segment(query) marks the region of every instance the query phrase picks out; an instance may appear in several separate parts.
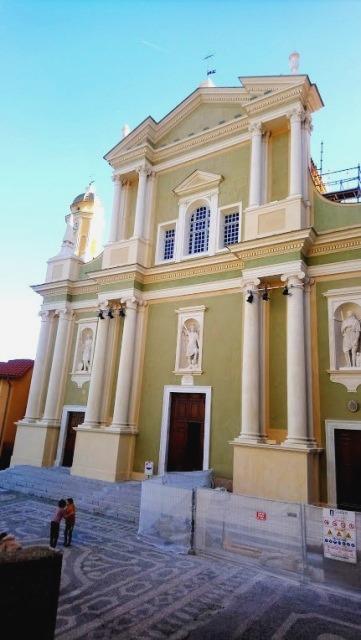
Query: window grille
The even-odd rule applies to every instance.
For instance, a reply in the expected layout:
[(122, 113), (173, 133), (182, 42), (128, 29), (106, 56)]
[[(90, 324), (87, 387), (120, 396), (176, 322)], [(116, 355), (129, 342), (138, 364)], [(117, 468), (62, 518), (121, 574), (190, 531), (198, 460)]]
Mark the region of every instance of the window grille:
[(164, 260), (168, 260), (173, 259), (174, 255), (175, 235), (175, 228), (173, 228), (165, 230), (164, 237), (164, 247), (163, 258)]
[(224, 216), (224, 246), (230, 245), (238, 242), (239, 238), (239, 212), (234, 212)]
[(204, 205), (196, 209), (192, 214), (190, 220), (190, 225), (188, 249), (188, 253), (191, 254), (201, 253), (208, 250), (210, 214), (210, 209)]

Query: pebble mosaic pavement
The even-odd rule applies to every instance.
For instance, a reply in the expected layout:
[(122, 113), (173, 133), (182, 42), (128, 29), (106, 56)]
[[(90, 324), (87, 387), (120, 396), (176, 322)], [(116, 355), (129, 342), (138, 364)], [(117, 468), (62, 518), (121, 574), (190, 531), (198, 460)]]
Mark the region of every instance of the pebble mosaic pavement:
[[(202, 557), (174, 555), (157, 550), (137, 540), (135, 524), (79, 510), (72, 547), (64, 549), (61, 543), (59, 548), (63, 554), (63, 566), (56, 634), (56, 640), (164, 640), (236, 640), (240, 638), (252, 640), (361, 640), (361, 599), (348, 594), (299, 584), (294, 581), (269, 575), (249, 566), (236, 565)], [(12, 491), (0, 490), (0, 529), (10, 531), (25, 544), (48, 544), (48, 522), (54, 510), (54, 503), (44, 499), (26, 496)]]

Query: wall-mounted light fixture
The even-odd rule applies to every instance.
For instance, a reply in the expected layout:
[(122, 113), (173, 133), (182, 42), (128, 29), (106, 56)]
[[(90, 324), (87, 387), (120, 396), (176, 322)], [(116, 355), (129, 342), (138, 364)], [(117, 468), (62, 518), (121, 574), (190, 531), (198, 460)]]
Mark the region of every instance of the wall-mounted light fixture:
[(104, 319), (103, 310), (99, 310), (98, 317), (100, 319)]
[(125, 306), (122, 305), (119, 309), (119, 316), (123, 318), (127, 315), (126, 314)]
[(112, 311), (112, 310), (110, 307), (107, 314), (110, 319), (112, 319), (114, 317)]
[(248, 303), (252, 303), (254, 298), (252, 291), (247, 291), (248, 295), (246, 299), (246, 300)]

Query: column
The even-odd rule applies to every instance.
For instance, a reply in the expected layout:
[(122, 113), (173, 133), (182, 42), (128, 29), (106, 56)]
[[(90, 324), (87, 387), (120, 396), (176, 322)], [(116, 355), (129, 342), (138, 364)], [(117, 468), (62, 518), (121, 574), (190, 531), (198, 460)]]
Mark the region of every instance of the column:
[(148, 172), (148, 179), (146, 199), (145, 212), (145, 221), (144, 236), (146, 240), (150, 239), (152, 232), (152, 219), (154, 194), (156, 175), (155, 171)]
[(49, 378), (47, 394), (43, 418), (42, 421), (52, 424), (57, 424), (60, 419), (60, 406), (64, 389), (65, 376), (67, 369), (71, 334), (73, 326), (73, 311), (66, 309), (60, 311), (54, 349), (51, 369)]
[(131, 186), (131, 182), (127, 179), (122, 181), (122, 194), (120, 206), (119, 220), (118, 231), (118, 240), (124, 240), (126, 235), (126, 225), (128, 209), (129, 197), (130, 190)]
[[(242, 370), (242, 401), (241, 432), (238, 439), (247, 442), (261, 442), (265, 441), (260, 422), (260, 301), (258, 287), (260, 282), (257, 278), (244, 284), (244, 318), (243, 341)], [(251, 302), (246, 302), (249, 297), (253, 298)]]
[(49, 350), (52, 332), (54, 328), (54, 317), (53, 313), (47, 312), (41, 312), (41, 325), (32, 377), (25, 416), (24, 420), (33, 422), (40, 418), (42, 407), (42, 400), (44, 389), (46, 372), (50, 355)]
[(261, 204), (267, 203), (269, 198), (268, 189), (268, 170), (269, 140), (271, 135), (271, 131), (266, 131), (262, 137), (262, 168), (261, 191)]
[(302, 123), (304, 116), (304, 111), (302, 107), (298, 107), (291, 112), (289, 116), (290, 124), (290, 179), (289, 196), (302, 195), (302, 177), (303, 173), (302, 158)]
[(104, 313), (104, 319), (98, 319), (98, 323), (91, 374), (87, 404), (84, 420), (84, 425), (94, 427), (99, 426), (102, 403), (104, 375), (104, 371), (106, 360), (106, 350), (110, 318)]
[(137, 238), (141, 238), (143, 235), (144, 226), (145, 210), (145, 204), (147, 185), (147, 180), (148, 170), (143, 167), (137, 169), (139, 177), (137, 195), (136, 205), (133, 237)]
[(307, 395), (306, 364), (305, 321), (303, 272), (299, 273), (282, 276), (282, 281), (286, 282), (289, 292), (287, 299), (287, 418), (288, 432), (284, 445), (298, 447), (308, 447), (316, 445), (308, 434)]
[(137, 315), (137, 302), (134, 298), (126, 301), (126, 315), (124, 321), (123, 333), (121, 347), (117, 381), (112, 427), (123, 428), (124, 431), (129, 431), (129, 420), (130, 398), (132, 384), (135, 348), (135, 338)]
[(122, 187), (121, 177), (115, 174), (112, 178), (114, 185), (113, 205), (112, 212), (111, 225), (110, 229), (109, 242), (115, 242), (118, 240), (119, 220), (120, 205), (121, 201)]
[(306, 201), (309, 199), (309, 185), (310, 177), (309, 173), (311, 161), (310, 148), (310, 140), (312, 129), (312, 118), (310, 113), (306, 112), (302, 128), (303, 138), (302, 146), (303, 150), (303, 194)]
[(262, 123), (252, 123), (249, 128), (251, 135), (251, 156), (250, 179), (249, 202), (249, 207), (259, 206), (261, 203), (262, 179)]

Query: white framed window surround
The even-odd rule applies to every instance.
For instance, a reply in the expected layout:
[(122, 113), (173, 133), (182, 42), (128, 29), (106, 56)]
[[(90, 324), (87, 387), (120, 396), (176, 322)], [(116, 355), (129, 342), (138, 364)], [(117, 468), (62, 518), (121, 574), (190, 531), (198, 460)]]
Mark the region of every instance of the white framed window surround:
[(241, 241), (242, 225), (242, 202), (237, 202), (219, 207), (217, 219), (217, 228), (216, 232), (217, 240), (217, 251), (225, 251), (227, 246), (237, 243)]
[(327, 298), (328, 310), (328, 319), (330, 366), (329, 372), (331, 381), (343, 384), (349, 392), (356, 392), (361, 382), (361, 287), (352, 287), (348, 288), (329, 290), (323, 294)]
[(177, 220), (171, 220), (171, 221), (159, 224), (158, 226), (157, 235), (155, 262), (157, 264), (169, 263), (175, 260), (175, 254), (177, 231)]
[(171, 398), (171, 393), (205, 394), (205, 399), (204, 433), (203, 452), (203, 470), (209, 470), (210, 444), (211, 408), (211, 394), (212, 388), (209, 386), (193, 386), (183, 387), (179, 385), (168, 386), (164, 386), (161, 431), (161, 435), (158, 465), (158, 475), (164, 474), (168, 455), (168, 448), (170, 424)]
[(94, 318), (89, 319), (81, 319), (77, 321), (77, 333), (72, 370), (71, 375), (71, 380), (77, 384), (78, 388), (81, 388), (84, 383), (90, 380), (91, 371), (95, 344), (97, 325), (97, 320)]
[(84, 412), (84, 416), (86, 409), (86, 405), (64, 405), (63, 408), (60, 427), (56, 458), (53, 466), (61, 466), (63, 459), (66, 440), (68, 423), (69, 413), (74, 412)]
[(329, 505), (333, 505), (336, 506), (337, 502), (336, 473), (336, 463), (335, 440), (335, 429), (352, 430), (357, 430), (361, 431), (361, 421), (341, 420), (325, 420), (326, 430), (326, 444), (327, 466), (327, 487), (328, 501)]

